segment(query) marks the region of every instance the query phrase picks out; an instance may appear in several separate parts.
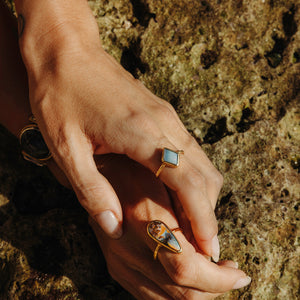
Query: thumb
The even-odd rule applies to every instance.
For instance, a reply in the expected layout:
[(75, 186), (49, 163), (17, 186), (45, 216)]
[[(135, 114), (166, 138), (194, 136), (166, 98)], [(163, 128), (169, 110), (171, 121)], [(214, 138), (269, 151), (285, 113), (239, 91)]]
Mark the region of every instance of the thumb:
[(69, 151), (73, 153), (62, 160), (63, 169), (69, 180), (76, 194), (79, 201), (89, 214), (98, 224), (106, 234), (112, 238), (117, 239), (122, 236), (122, 209), (118, 198), (114, 190), (108, 181), (97, 169), (90, 146), (86, 140), (76, 144), (75, 151)]

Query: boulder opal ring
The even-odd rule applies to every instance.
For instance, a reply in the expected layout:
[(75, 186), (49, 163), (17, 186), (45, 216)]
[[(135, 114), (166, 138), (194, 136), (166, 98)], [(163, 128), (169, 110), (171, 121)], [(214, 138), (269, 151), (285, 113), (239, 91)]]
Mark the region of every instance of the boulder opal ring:
[(184, 154), (184, 151), (182, 150), (173, 151), (173, 150), (167, 148), (163, 148), (161, 159), (162, 164), (161, 165), (157, 171), (155, 175), (157, 178), (166, 166), (168, 167), (175, 168), (179, 166), (179, 154)]
[(154, 251), (153, 256), (154, 260), (156, 260), (158, 254), (159, 248), (164, 247), (175, 253), (181, 253), (182, 249), (178, 241), (173, 233), (175, 231), (181, 231), (181, 228), (177, 228), (170, 230), (166, 224), (159, 220), (155, 220), (150, 222), (147, 224), (147, 232), (151, 239), (152, 238), (156, 243), (157, 241), (157, 245)]
[(43, 166), (52, 156), (45, 142), (34, 117), (32, 115), (29, 119), (31, 123), (24, 127), (21, 131), (19, 135), (19, 139), (22, 151), (22, 154), (25, 159), (39, 166)]

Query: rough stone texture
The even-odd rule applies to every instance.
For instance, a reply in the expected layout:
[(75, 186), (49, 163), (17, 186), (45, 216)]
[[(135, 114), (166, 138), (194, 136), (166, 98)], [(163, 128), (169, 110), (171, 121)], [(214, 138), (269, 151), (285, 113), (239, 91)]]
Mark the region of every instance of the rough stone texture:
[[(299, 298), (299, 228), (300, 116), (300, 5), (299, 0), (234, 0), (222, 1), (174, 0), (170, 1), (148, 0), (96, 0), (89, 2), (100, 28), (100, 37), (105, 48), (109, 52), (156, 94), (169, 101), (176, 109), (187, 128), (199, 142), (217, 167), (224, 175), (225, 180), (216, 211), (219, 221), (222, 257), (239, 261), (240, 267), (254, 279), (249, 287), (226, 294), (222, 299), (284, 299), (293, 300)], [(93, 236), (86, 223), (86, 217), (70, 193), (60, 188), (46, 171), (32, 167), (18, 158), (16, 141), (3, 130), (0, 131), (0, 299), (40, 299), (125, 299), (130, 297), (108, 277), (104, 267), (104, 263)]]

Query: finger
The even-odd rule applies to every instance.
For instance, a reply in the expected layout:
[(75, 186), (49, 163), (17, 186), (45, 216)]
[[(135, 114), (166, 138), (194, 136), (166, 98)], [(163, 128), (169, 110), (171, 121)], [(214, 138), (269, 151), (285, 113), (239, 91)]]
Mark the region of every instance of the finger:
[[(212, 299), (222, 294), (220, 293), (209, 293), (192, 288), (188, 288), (184, 286), (180, 286), (174, 283), (165, 271), (159, 261), (154, 261), (151, 253), (141, 242), (138, 249), (135, 248), (136, 244), (132, 243), (134, 251), (127, 252), (126, 256), (124, 251), (122, 252), (122, 256), (118, 256), (116, 252), (114, 258), (108, 261), (109, 271), (112, 277), (122, 285), (126, 290), (130, 291), (133, 295), (139, 299), (159, 299), (160, 295), (164, 299), (172, 299), (176, 300), (191, 299), (202, 299), (200, 300)], [(91, 225), (95, 233), (100, 245), (103, 243), (103, 234), (99, 229), (97, 224), (93, 220), (89, 219)], [(116, 243), (120, 243), (125, 236), (120, 240), (116, 241)], [(113, 248), (111, 251), (114, 252)]]
[(168, 275), (163, 269), (159, 263), (153, 261), (147, 262), (146, 260), (145, 264), (141, 265), (144, 268), (140, 271), (135, 271), (139, 277), (143, 277), (148, 282), (152, 282), (169, 296), (168, 299), (178, 300), (182, 300), (199, 299), (204, 300), (213, 299), (222, 294), (223, 293), (210, 293), (192, 288), (187, 287), (178, 285), (173, 282)]
[(160, 249), (158, 255), (160, 261), (169, 275), (174, 281), (176, 284), (195, 288), (213, 293), (222, 293), (234, 289), (240, 288), (250, 283), (251, 279), (242, 271), (225, 265), (218, 265), (209, 261), (202, 255), (196, 252), (194, 248), (188, 243), (182, 234), (179, 231), (176, 236), (181, 244), (183, 250), (181, 254), (177, 254), (172, 253), (166, 249)]
[(168, 192), (170, 196), (170, 198), (172, 202), (172, 206), (179, 224), (179, 226), (182, 230), (187, 240), (195, 247), (196, 251), (200, 252), (201, 250), (198, 245), (193, 234), (190, 222), (186, 216), (184, 212), (183, 208), (175, 192), (169, 189), (168, 188)]
[[(197, 211), (197, 206), (193, 203), (191, 199), (187, 197), (185, 202), (181, 201), (186, 214), (187, 212), (187, 207), (190, 207), (195, 220), (194, 222), (190, 220), (197, 244), (206, 254), (213, 257), (214, 261), (218, 262), (220, 251), (219, 242), (217, 236), (217, 227), (214, 213), (213, 213), (223, 181), (221, 174), (217, 171), (195, 140), (190, 135), (185, 128), (174, 131), (177, 122), (180, 121), (178, 117), (176, 122), (176, 118), (170, 118), (170, 122), (169, 126), (164, 126), (164, 128), (168, 129), (172, 128), (173, 130), (167, 133), (171, 142), (175, 145), (184, 145), (175, 148), (184, 149), (185, 153), (184, 157), (194, 169), (195, 178), (201, 181), (201, 184), (198, 184), (198, 189), (201, 189), (202, 193), (198, 192), (201, 203), (205, 206), (206, 210), (201, 210), (201, 216), (197, 217), (196, 212), (200, 213), (200, 207)], [(207, 230), (210, 223), (206, 223), (210, 220), (215, 220), (215, 227), (211, 227), (211, 233)], [(179, 186), (185, 195), (187, 189), (183, 182)], [(186, 177), (191, 176), (191, 172), (186, 172)], [(193, 191), (197, 191), (197, 187), (193, 187)], [(179, 193), (177, 189), (177, 195), (179, 199), (180, 197)], [(184, 195), (180, 198), (183, 199)], [(172, 122), (174, 123), (172, 127)]]
[(195, 141), (185, 148), (187, 149), (186, 151), (188, 158), (198, 157), (195, 162), (194, 165), (205, 178), (206, 184), (206, 188), (207, 196), (210, 201), (214, 210), (223, 184), (223, 177), (219, 171), (215, 167), (206, 155), (205, 153), (193, 138), (191, 138)]
[(238, 263), (230, 260), (223, 260), (225, 261), (221, 261), (217, 263), (219, 266), (223, 266), (230, 267), (236, 269), (238, 269)]
[[(182, 149), (185, 151), (185, 155), (192, 165), (203, 175), (206, 180), (206, 185), (207, 195), (214, 210), (223, 182), (223, 178), (209, 159), (206, 154), (202, 149), (197, 142), (188, 132), (176, 114), (176, 117), (170, 118), (164, 126), (164, 130), (170, 141), (180, 149)], [(175, 131), (176, 125), (179, 129)], [(180, 123), (183, 126), (179, 126)]]
[[(158, 258), (167, 273), (176, 285), (188, 287), (212, 293), (223, 293), (233, 288), (239, 288), (248, 284), (251, 279), (243, 272), (229, 266), (225, 263), (218, 265), (206, 259), (202, 254), (198, 253), (191, 243), (188, 242), (183, 233), (179, 232), (173, 232), (182, 247), (182, 253), (178, 254), (174, 253), (164, 247), (159, 248), (158, 254)], [(137, 232), (152, 251), (152, 256), (158, 243), (146, 235), (147, 229), (147, 222), (145, 219), (145, 223), (137, 228)], [(162, 221), (170, 228), (177, 228), (179, 225), (173, 214), (168, 214), (164, 213), (162, 216)], [(157, 211), (157, 218), (160, 219), (160, 213)]]
[(138, 259), (144, 263), (142, 264), (136, 265), (136, 257), (130, 260), (125, 263), (132, 268), (136, 268), (138, 272), (143, 274), (145, 278), (152, 281), (165, 292), (174, 300), (178, 299), (179, 300), (200, 299), (202, 300), (213, 299), (222, 294), (223, 293), (210, 293), (193, 288), (189, 288), (185, 286), (181, 286), (174, 283), (162, 267), (160, 263), (152, 259), (145, 259), (145, 257)]
[(126, 265), (122, 264), (118, 264), (116, 275), (113, 278), (120, 283), (123, 287), (125, 289), (131, 293), (135, 298), (143, 300), (171, 300), (177, 298), (172, 298), (165, 292), (155, 283), (151, 280), (139, 272), (132, 269)]
[(67, 155), (60, 155), (57, 159), (58, 159), (63, 170), (67, 176), (81, 204), (100, 226), (104, 231), (104, 232), (112, 238), (119, 238), (122, 234), (122, 212), (118, 197), (110, 184), (104, 176), (98, 172), (93, 156), (92, 148), (84, 137), (78, 138), (77, 136), (77, 140), (69, 144), (71, 149), (69, 149)]
[(208, 198), (206, 190), (206, 180), (188, 161), (183, 155), (179, 167), (175, 169), (171, 168), (165, 168), (159, 178), (177, 193), (176, 194), (181, 203), (185, 213), (190, 222), (195, 239), (198, 245), (207, 255), (212, 256), (217, 262), (219, 255), (219, 246), (217, 242), (217, 234), (218, 228), (216, 219), (212, 205)]
[[(249, 279), (243, 271), (226, 266), (218, 265), (207, 260), (206, 257), (196, 251), (192, 244), (188, 242), (184, 235), (180, 232), (173, 232), (182, 247), (182, 253), (178, 254), (172, 252), (164, 247), (159, 248), (158, 254), (158, 258), (168, 275), (176, 285), (188, 287), (212, 293), (222, 293), (234, 288), (242, 287), (250, 283)], [(149, 256), (153, 257), (153, 252), (155, 251), (157, 244), (154, 240), (147, 235), (147, 226), (149, 218), (149, 214), (145, 216), (140, 216), (140, 225), (135, 224), (136, 233), (148, 246), (151, 250)], [(166, 211), (161, 210), (157, 210), (154, 205), (152, 209), (156, 211), (155, 215), (157, 219), (161, 219), (170, 229), (179, 227), (179, 225), (175, 217), (167, 207)], [(135, 260), (137, 256), (137, 253), (133, 253)], [(137, 266), (144, 265), (141, 261)], [(145, 254), (147, 250), (142, 250), (143, 254)], [(127, 222), (131, 223), (131, 218)]]
[(51, 160), (47, 161), (47, 166), (51, 172), (59, 182), (59, 183), (67, 188), (71, 188), (71, 185), (68, 179), (64, 173), (61, 169), (56, 163), (53, 159), (49, 159)]
[[(156, 103), (160, 104), (159, 110), (153, 117), (163, 130), (165, 136), (167, 136), (171, 143), (177, 146), (178, 149), (183, 149), (188, 159), (192, 159), (191, 164), (198, 169), (198, 170), (206, 179), (207, 189), (207, 193), (208, 197), (211, 202), (214, 210), (219, 193), (223, 183), (223, 177), (217, 170), (194, 138), (192, 137), (184, 126), (174, 108), (167, 102), (155, 96), (154, 96)], [(161, 106), (165, 107), (162, 111)]]

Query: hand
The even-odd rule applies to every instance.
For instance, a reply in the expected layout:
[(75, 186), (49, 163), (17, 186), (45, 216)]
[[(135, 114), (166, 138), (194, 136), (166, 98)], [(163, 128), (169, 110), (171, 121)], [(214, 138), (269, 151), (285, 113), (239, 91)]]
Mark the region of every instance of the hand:
[[(98, 172), (93, 158), (94, 154), (116, 153), (124, 154), (147, 167), (153, 172), (157, 171), (160, 165), (161, 148), (166, 147), (175, 150), (183, 149), (186, 153), (181, 156), (180, 166), (176, 169), (165, 168), (159, 178), (171, 189), (175, 191), (190, 222), (196, 241), (204, 252), (218, 260), (219, 252), (216, 221), (213, 208), (222, 184), (222, 177), (184, 127), (171, 105), (149, 92), (139, 81), (135, 79), (108, 55), (101, 47), (98, 41), (98, 31), (96, 23), (84, 1), (73, 0), (77, 3), (69, 6), (66, 14), (58, 1), (33, 1), (34, 5), (30, 11), (25, 4), (17, 6), (18, 12), (23, 14), (22, 21), (25, 25), (21, 32), (20, 44), (24, 61), (28, 70), (31, 108), (56, 162), (67, 176), (81, 203), (89, 213), (107, 233), (116, 238), (121, 236), (122, 212), (117, 195), (105, 177)], [(47, 30), (43, 29), (43, 23), (47, 23)], [(47, 9), (47, 15), (42, 13)], [(73, 10), (78, 10), (76, 15)]]
[(138, 299), (202, 299), (212, 299), (233, 288), (241, 287), (249, 283), (249, 279), (242, 271), (238, 270), (236, 263), (229, 261), (224, 261), (214, 264), (201, 255), (186, 238), (186, 235), (190, 235), (189, 228), (183, 228), (183, 233), (179, 232), (174, 233), (181, 245), (183, 250), (182, 254), (175, 254), (164, 248), (159, 249), (157, 261), (153, 260), (153, 254), (156, 244), (146, 233), (146, 226), (149, 221), (157, 219), (162, 220), (171, 228), (175, 228), (179, 226), (174, 214), (168, 194), (164, 187), (149, 171), (124, 157), (118, 156), (106, 156), (106, 160), (99, 166), (101, 171), (109, 180), (117, 192), (123, 208), (124, 216), (124, 236), (118, 240), (109, 239), (91, 218), (90, 223), (95, 233), (106, 259), (109, 272), (113, 278)]
[[(159, 250), (159, 258), (164, 266), (152, 260), (152, 252), (155, 246), (152, 240), (146, 238), (145, 228), (136, 228), (137, 224), (144, 224), (153, 218), (161, 218), (170, 225), (178, 226), (176, 221), (164, 186), (147, 171), (136, 164), (120, 157), (110, 161), (103, 162), (103, 159), (112, 159), (108, 156), (101, 157), (101, 164), (100, 168), (103, 173), (112, 183), (120, 197), (125, 209), (125, 234), (123, 238), (117, 241), (110, 240), (93, 222), (94, 229), (105, 253), (111, 273), (115, 274), (122, 266), (123, 276), (118, 273), (114, 276), (121, 284), (139, 298), (155, 299), (159, 297), (181, 299), (192, 299), (200, 296), (206, 299), (215, 297), (217, 293), (209, 293), (182, 286), (183, 284), (192, 287), (198, 287), (203, 280), (202, 275), (198, 273), (198, 277), (192, 278), (195, 262), (199, 261), (199, 268), (203, 266), (214, 272), (215, 265), (203, 260), (203, 258), (188, 241), (185, 237), (190, 237), (191, 241), (193, 236), (191, 232), (189, 222), (181, 222), (185, 236), (178, 233), (178, 238), (183, 246), (185, 255), (177, 255), (166, 252), (164, 248)], [(25, 125), (29, 109), (26, 97), (27, 93), (27, 88), (24, 69), (18, 55), (14, 56), (10, 54), (16, 51), (16, 44), (14, 39), (7, 39), (7, 30), (2, 30), (5, 45), (12, 45), (5, 51), (0, 53), (0, 62), (6, 62), (0, 72), (7, 75), (5, 83), (1, 85), (1, 91), (5, 96), (1, 105), (4, 109), (0, 119), (13, 133), (17, 134), (21, 127)], [(228, 275), (236, 265), (232, 262), (219, 262), (220, 268), (216, 269), (217, 278), (221, 279), (223, 272), (227, 270)], [(68, 185), (66, 178), (54, 161), (50, 161), (48, 165), (52, 171), (63, 184)], [(225, 278), (226, 285), (207, 285), (208, 291), (212, 288), (218, 292), (230, 285), (229, 280)], [(233, 273), (232, 282), (239, 276), (245, 281), (245, 274), (241, 273)], [(180, 202), (176, 201), (177, 213), (181, 210)], [(133, 262), (132, 266), (128, 266), (127, 256), (131, 258)], [(109, 258), (109, 247), (115, 250)], [(124, 277), (128, 273), (129, 282), (124, 282)], [(185, 221), (185, 214), (179, 214), (183, 218), (179, 221)], [(1, 21), (7, 21), (5, 14)], [(20, 79), (16, 81), (14, 80), (21, 74)], [(5, 28), (8, 26), (0, 26), (0, 30)], [(141, 249), (145, 249), (145, 253), (140, 253)], [(145, 286), (144, 291), (140, 283)], [(4, 13), (0, 8), (0, 14)], [(194, 282), (197, 278), (200, 282)], [(138, 288), (134, 289), (136, 283)], [(8, 96), (10, 101), (6, 101)], [(213, 200), (212, 205), (216, 205)], [(13, 85), (14, 89), (10, 89)], [(190, 265), (193, 269), (189, 269)]]

